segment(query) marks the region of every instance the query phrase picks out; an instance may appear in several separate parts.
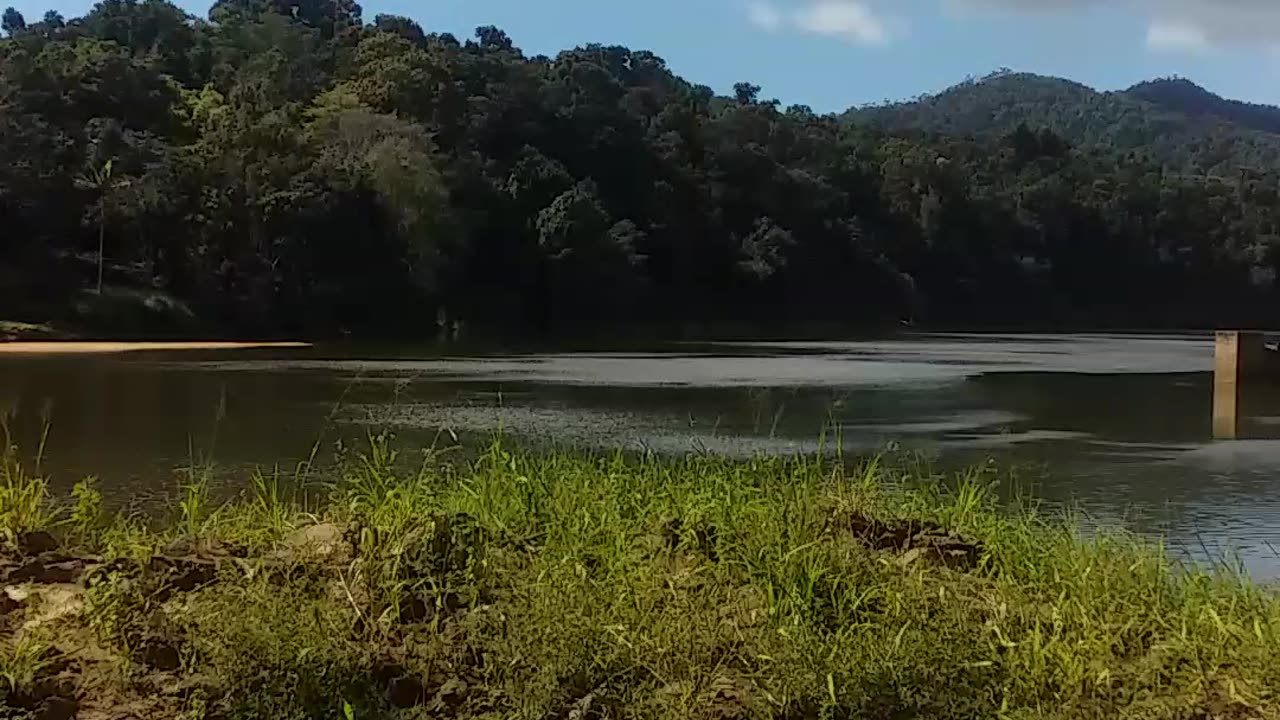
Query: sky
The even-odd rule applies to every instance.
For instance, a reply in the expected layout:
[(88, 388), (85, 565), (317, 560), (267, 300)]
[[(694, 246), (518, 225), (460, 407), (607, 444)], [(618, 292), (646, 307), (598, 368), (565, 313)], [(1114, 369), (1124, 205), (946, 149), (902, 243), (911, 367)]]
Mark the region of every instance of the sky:
[[(413, 17), (427, 30), (470, 37), (476, 26), (495, 25), (505, 30), (526, 53), (552, 55), (560, 49), (593, 42), (651, 50), (666, 60), (674, 72), (726, 94), (740, 80), (761, 85), (763, 96), (825, 112), (939, 91), (964, 79), (1004, 68), (1066, 77), (1102, 89), (1121, 89), (1145, 79), (1175, 75), (1189, 78), (1226, 97), (1280, 105), (1280, 0), (540, 0), (363, 0), (366, 20), (382, 12)], [(69, 18), (83, 14), (92, 4), (83, 0), (0, 0), (0, 4), (12, 4), (33, 21), (52, 8)], [(187, 10), (204, 17), (210, 0), (177, 0)]]

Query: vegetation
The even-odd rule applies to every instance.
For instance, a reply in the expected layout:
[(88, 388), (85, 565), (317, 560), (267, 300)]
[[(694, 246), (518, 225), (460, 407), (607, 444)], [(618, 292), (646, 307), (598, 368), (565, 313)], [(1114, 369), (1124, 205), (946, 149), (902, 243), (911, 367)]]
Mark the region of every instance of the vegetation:
[(650, 51), (591, 44), (549, 57), (528, 57), (499, 29), (485, 26), (465, 41), (392, 15), (367, 20), (352, 0), (219, 0), (201, 20), (162, 0), (103, 0), (82, 18), (4, 16), (0, 55), (0, 301), (9, 319), (144, 335), (165, 331), (255, 334), (541, 334), (648, 328), (667, 335), (735, 327), (763, 330), (895, 325), (902, 321), (937, 324), (1242, 325), (1269, 320), (1277, 275), (1277, 147), (1268, 109), (1228, 104), (1211, 112), (1190, 112), (1186, 99), (1152, 102), (1153, 88), (1112, 96), (1053, 79), (1006, 75), (966, 85), (924, 102), (858, 112), (853, 121), (763, 99), (757, 86), (741, 82), (729, 98), (676, 76)]
[[(942, 479), (868, 463), (763, 459), (742, 463), (700, 457), (679, 461), (512, 453), (497, 444), (471, 464), (429, 456), (421, 471), (404, 477), (386, 441), (377, 439), (339, 481), (307, 501), (260, 476), (248, 498), (215, 507), (189, 482), (179, 516), (147, 529), (137, 519), (101, 517), (90, 485), (80, 486), (73, 509), (50, 515), (51, 533), (32, 532), (26, 493), (0, 495), (0, 522), (8, 532), (0, 693), (10, 710), (80, 711), (80, 717), (217, 718), (559, 717), (674, 718), (1268, 718), (1280, 715), (1279, 597), (1230, 573), (1175, 568), (1157, 546), (1120, 534), (1082, 535), (1056, 520), (996, 512), (985, 489), (993, 479), (990, 469)], [(44, 484), (24, 474), (37, 496)]]
[(919, 131), (999, 140), (1024, 127), (1049, 129), (1077, 147), (1102, 154), (1112, 162), (1155, 164), (1173, 172), (1237, 180), (1242, 170), (1265, 175), (1280, 159), (1280, 108), (1227, 100), (1183, 78), (1169, 78), (1143, 82), (1123, 92), (1100, 92), (1070, 80), (1002, 70), (980, 79), (970, 79), (935, 96), (925, 96), (912, 101), (867, 107), (846, 112), (846, 120), (892, 132)]

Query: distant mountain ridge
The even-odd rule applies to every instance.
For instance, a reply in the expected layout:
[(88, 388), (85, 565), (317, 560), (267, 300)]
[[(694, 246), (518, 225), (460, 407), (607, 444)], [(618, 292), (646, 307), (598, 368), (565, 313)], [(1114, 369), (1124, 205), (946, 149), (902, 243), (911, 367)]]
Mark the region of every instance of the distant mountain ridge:
[(1280, 108), (1226, 99), (1184, 78), (1164, 78), (1140, 83), (1124, 91), (1102, 92), (1068, 79), (1004, 71), (959, 84), (938, 94), (909, 101), (852, 109), (843, 116), (850, 122), (872, 126), (888, 133), (919, 132), (987, 138), (1007, 136), (1023, 124), (1032, 129), (1048, 128), (1078, 148), (1147, 156), (1178, 171), (1211, 174), (1233, 174), (1244, 168), (1267, 168), (1280, 163)]
[(1136, 85), (1123, 92), (1129, 97), (1194, 117), (1213, 117), (1255, 130), (1270, 133), (1280, 134), (1280, 107), (1226, 99), (1184, 78), (1173, 77), (1147, 81)]

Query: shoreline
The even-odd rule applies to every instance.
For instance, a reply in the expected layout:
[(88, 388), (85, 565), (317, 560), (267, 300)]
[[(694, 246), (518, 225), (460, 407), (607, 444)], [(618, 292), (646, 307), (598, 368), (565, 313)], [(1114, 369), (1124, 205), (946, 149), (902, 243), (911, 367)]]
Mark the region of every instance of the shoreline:
[(88, 354), (113, 354), (143, 351), (232, 350), (237, 349), (298, 349), (314, 347), (312, 343), (297, 341), (269, 342), (197, 341), (186, 342), (125, 341), (13, 341), (0, 343), (0, 354), (47, 355)]

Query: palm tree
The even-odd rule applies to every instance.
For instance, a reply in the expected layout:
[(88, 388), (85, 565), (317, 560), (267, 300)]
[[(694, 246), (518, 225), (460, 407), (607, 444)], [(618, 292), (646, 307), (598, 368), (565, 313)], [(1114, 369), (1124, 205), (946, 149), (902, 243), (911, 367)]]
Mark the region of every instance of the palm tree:
[(106, 215), (108, 206), (114, 191), (128, 185), (127, 181), (113, 178), (113, 160), (109, 159), (99, 168), (90, 168), (75, 180), (77, 186), (86, 189), (94, 190), (98, 196), (98, 213), (99, 235), (97, 269), (97, 294), (101, 296), (103, 289), (104, 259)]

